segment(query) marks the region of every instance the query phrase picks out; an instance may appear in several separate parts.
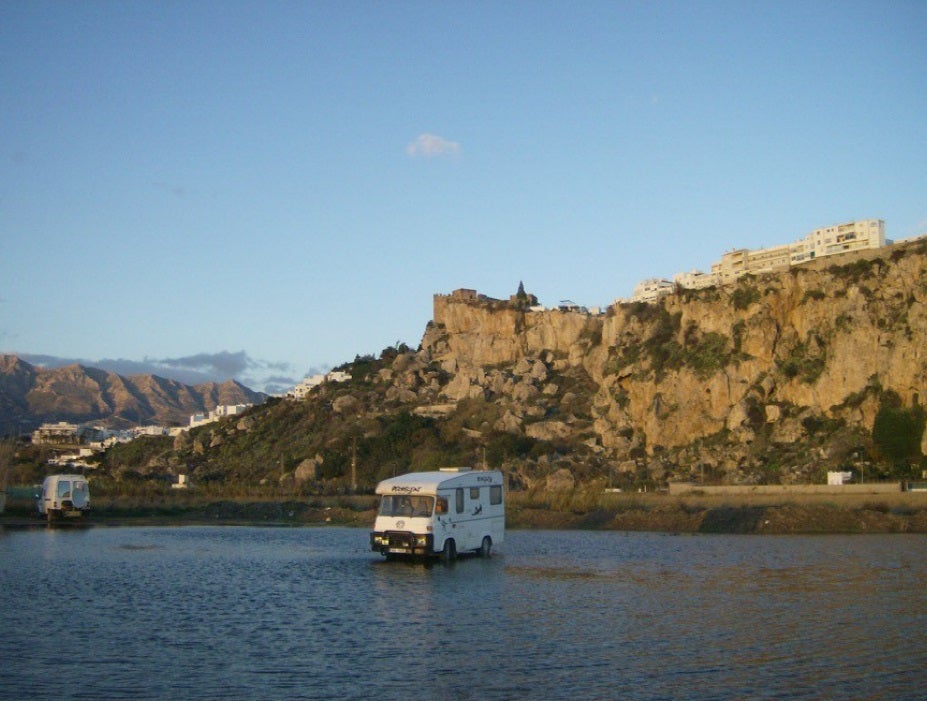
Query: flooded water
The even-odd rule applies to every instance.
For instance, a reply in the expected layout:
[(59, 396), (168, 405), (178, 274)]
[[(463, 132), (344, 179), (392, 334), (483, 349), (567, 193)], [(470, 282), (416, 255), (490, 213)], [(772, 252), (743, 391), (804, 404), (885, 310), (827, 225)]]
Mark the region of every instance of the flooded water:
[(927, 691), (927, 537), (906, 535), (845, 537), (673, 536), (606, 532), (511, 532), (491, 559), (468, 558), (449, 566), (386, 562), (367, 550), (367, 531), (357, 529), (186, 527), (0, 531), (0, 699), (745, 699), (922, 699)]

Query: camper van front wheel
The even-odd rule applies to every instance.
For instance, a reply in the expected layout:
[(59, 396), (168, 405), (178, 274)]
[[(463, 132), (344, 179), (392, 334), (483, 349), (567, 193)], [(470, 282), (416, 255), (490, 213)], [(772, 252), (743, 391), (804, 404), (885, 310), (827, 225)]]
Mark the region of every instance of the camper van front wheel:
[(491, 556), (492, 542), (490, 536), (484, 536), (482, 541), (481, 546), (478, 552), (480, 557), (487, 558)]
[(444, 548), (442, 552), (442, 560), (445, 562), (450, 562), (456, 559), (456, 545), (454, 539), (447, 539), (445, 542)]

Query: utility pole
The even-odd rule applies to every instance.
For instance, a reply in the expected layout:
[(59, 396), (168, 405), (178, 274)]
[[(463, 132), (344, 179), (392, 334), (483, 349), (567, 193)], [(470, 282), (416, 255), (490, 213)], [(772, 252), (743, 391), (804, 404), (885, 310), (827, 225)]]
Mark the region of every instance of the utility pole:
[(356, 493), (357, 489), (357, 440), (355, 435), (352, 440), (352, 460), (351, 464), (352, 480), (352, 491)]

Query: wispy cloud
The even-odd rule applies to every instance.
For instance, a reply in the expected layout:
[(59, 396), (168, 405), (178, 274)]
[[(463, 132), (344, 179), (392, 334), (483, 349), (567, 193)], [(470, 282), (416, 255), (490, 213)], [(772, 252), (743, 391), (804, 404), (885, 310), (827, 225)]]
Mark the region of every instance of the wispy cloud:
[(180, 370), (190, 370), (200, 372), (209, 375), (215, 375), (229, 377), (234, 377), (242, 374), (255, 366), (255, 362), (249, 358), (245, 351), (232, 352), (226, 351), (215, 353), (202, 353), (178, 358), (150, 359), (145, 360), (159, 365)]
[(160, 191), (169, 193), (178, 198), (183, 199), (189, 194), (189, 190), (185, 186), (173, 184), (163, 181), (157, 181), (153, 183), (154, 187)]
[(410, 157), (415, 158), (457, 157), (460, 152), (460, 147), (459, 143), (431, 133), (423, 133), (407, 146), (406, 151)]

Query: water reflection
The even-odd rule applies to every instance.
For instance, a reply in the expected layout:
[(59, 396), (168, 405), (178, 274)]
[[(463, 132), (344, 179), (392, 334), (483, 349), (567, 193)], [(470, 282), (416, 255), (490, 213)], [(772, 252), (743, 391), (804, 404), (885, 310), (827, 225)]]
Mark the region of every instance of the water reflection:
[[(653, 534), (526, 532), (508, 533), (504, 550), (489, 559), (468, 558), (448, 567), (384, 561), (366, 550), (366, 532), (351, 529), (125, 528), (19, 532), (0, 539), (0, 602), (6, 617), (0, 659), (21, 661), (0, 667), (0, 698), (200, 699), (381, 698), (627, 698), (631, 699), (848, 698), (917, 698), (925, 684), (927, 609), (923, 536), (851, 537), (662, 536)], [(81, 677), (80, 688), (61, 687), (60, 678)]]

